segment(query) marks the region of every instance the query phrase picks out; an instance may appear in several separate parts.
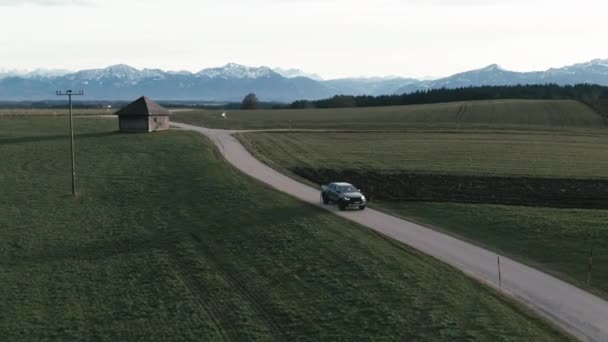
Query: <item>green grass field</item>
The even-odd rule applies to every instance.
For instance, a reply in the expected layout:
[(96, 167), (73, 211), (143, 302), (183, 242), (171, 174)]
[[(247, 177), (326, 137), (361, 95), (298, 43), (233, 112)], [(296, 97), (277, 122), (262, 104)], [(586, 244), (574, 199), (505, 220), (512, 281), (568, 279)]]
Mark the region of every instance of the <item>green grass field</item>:
[(228, 111), (226, 120), (219, 115), (224, 111), (199, 111), (175, 113), (172, 120), (214, 128), (249, 129), (292, 128), (327, 129), (404, 130), (421, 128), (432, 129), (486, 128), (504, 130), (515, 129), (538, 130), (550, 130), (604, 128), (608, 126), (607, 120), (585, 105), (575, 101), (563, 100), (548, 101), (542, 100), (498, 100), (494, 101), (461, 102), (440, 104), (365, 108), (287, 110)]
[(239, 139), (252, 151), (287, 169), (298, 167), (406, 172), (440, 174), (520, 176), (578, 178), (606, 178), (608, 166), (608, 134), (572, 134), (556, 133), (465, 131), (435, 132), (417, 131), (413, 132), (317, 133), (310, 132), (290, 133), (254, 133), (240, 134)]
[[(596, 123), (576, 121), (572, 109), (579, 104), (566, 101), (545, 102), (546, 108), (559, 104), (563, 110), (546, 110), (556, 116), (545, 115), (538, 111), (526, 119), (525, 113), (513, 107), (516, 103), (540, 107), (538, 101), (507, 101), (508, 105), (492, 113), (502, 116), (492, 119), (502, 127), (489, 128), (473, 127), (482, 121), (482, 116), (461, 118), (444, 114), (451, 124), (439, 120), (432, 129), (423, 126), (402, 132), (275, 132), (238, 134), (239, 138), (250, 151), (270, 165), (288, 174), (296, 167), (312, 168), (351, 169), (363, 171), (490, 176), (592, 179), (607, 179), (608, 155), (604, 150), (608, 143), (608, 136), (597, 113), (578, 116), (599, 119)], [(591, 289), (603, 296), (608, 295), (608, 245), (604, 242), (608, 236), (608, 210), (575, 210), (505, 206), (435, 203), (378, 203), (373, 206), (424, 223), (508, 255), (557, 275), (586, 289), (589, 250), (594, 250), (596, 264)], [(429, 114), (442, 106), (456, 106), (456, 104), (427, 106)], [(481, 105), (498, 104), (498, 102), (471, 103), (469, 108)], [(394, 120), (393, 127), (399, 127), (400, 122)], [(329, 114), (337, 120), (341, 114)]]
[(58, 118), (0, 118), (0, 292), (0, 336), (6, 341), (35, 340), (197, 340), (435, 340), (558, 341), (566, 338), (510, 301), (435, 260), (395, 244), (327, 212), (300, 203), (247, 178), (226, 164), (207, 140), (195, 133), (172, 131), (153, 134), (118, 134), (116, 120), (76, 119), (76, 150), (79, 198), (70, 196), (69, 151), (65, 120)]
[[(378, 171), (397, 171), (451, 174), (520, 176), (605, 179), (608, 157), (604, 147), (608, 145), (608, 136), (593, 134), (565, 134), (529, 132), (491, 133), (482, 131), (420, 132), (367, 133), (254, 133), (240, 134), (239, 138), (249, 150), (274, 167), (287, 173), (295, 167), (330, 168), (338, 169), (348, 168)], [(608, 210), (575, 210), (506, 206), (398, 202), (374, 204), (378, 208), (437, 227), (450, 233), (519, 259), (527, 263), (553, 273), (580, 286), (585, 287), (589, 249), (594, 248), (596, 268), (592, 288), (606, 298), (608, 291)]]
[(598, 291), (600, 295), (608, 298), (608, 210), (561, 209), (490, 205), (481, 205), (442, 203), (392, 203), (386, 202), (373, 205), (388, 212), (426, 224), (431, 225), (449, 233), (492, 249), (500, 253), (516, 257), (533, 266), (553, 273), (577, 285), (586, 288), (589, 255), (592, 250), (595, 258), (590, 289)]

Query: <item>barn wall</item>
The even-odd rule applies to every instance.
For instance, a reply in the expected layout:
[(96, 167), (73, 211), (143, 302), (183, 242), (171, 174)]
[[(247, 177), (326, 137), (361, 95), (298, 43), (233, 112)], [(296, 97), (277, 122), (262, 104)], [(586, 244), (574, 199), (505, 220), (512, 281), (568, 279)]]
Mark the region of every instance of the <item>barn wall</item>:
[(119, 119), (119, 126), (121, 132), (148, 132), (148, 116), (121, 116)]
[(149, 130), (150, 132), (155, 131), (168, 130), (170, 125), (169, 122), (170, 124), (169, 116), (150, 116), (148, 120), (149, 120), (148, 124)]

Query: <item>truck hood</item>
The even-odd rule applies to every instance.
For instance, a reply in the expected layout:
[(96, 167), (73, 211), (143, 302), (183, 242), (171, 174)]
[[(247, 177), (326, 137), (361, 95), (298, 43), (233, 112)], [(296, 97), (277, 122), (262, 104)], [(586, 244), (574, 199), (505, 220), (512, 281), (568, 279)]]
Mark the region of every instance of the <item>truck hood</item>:
[(351, 198), (361, 198), (362, 194), (357, 192), (353, 192), (349, 193), (343, 193), (340, 195), (345, 196)]

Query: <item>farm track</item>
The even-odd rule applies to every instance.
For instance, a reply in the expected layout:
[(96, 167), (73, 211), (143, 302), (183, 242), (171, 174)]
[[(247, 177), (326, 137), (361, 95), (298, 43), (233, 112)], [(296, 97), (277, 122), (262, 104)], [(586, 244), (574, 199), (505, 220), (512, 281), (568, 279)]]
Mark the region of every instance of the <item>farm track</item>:
[[(198, 262), (203, 261), (212, 271), (217, 273), (223, 282), (232, 289), (232, 297), (240, 299), (239, 303), (244, 303), (256, 312), (256, 316), (261, 318), (268, 333), (275, 340), (286, 340), (280, 326), (273, 318), (273, 317), (265, 308), (260, 294), (251, 292), (246, 285), (247, 281), (239, 276), (226, 265), (219, 262), (217, 257), (203, 244), (201, 239), (194, 234), (191, 234), (192, 240), (196, 242), (198, 251), (202, 253), (197, 255)], [(226, 314), (226, 309), (222, 309), (223, 305), (218, 305), (213, 302), (218, 300), (213, 293), (207, 290), (205, 286), (201, 286), (199, 280), (195, 278), (190, 267), (185, 266), (188, 262), (185, 256), (179, 255), (175, 253), (170, 253), (169, 259), (176, 275), (180, 280), (188, 289), (199, 305), (207, 314), (211, 319), (215, 325), (220, 335), (224, 341), (238, 341), (248, 337), (237, 334), (237, 329), (234, 329), (230, 326), (233, 324), (232, 317)], [(233, 308), (230, 310), (237, 310), (242, 308)]]
[[(210, 138), (229, 162), (246, 174), (294, 197), (369, 228), (383, 235), (415, 248), (442, 261), (495, 288), (499, 289), (497, 263), (497, 257), (495, 253), (419, 225), (371, 209), (363, 212), (341, 212), (334, 208), (320, 204), (318, 190), (298, 182), (276, 171), (254, 158), (231, 134), (258, 131), (217, 130), (173, 122), (174, 127), (195, 131)], [(501, 257), (502, 275), (502, 292), (519, 301), (581, 339), (589, 341), (608, 341), (608, 302), (600, 298), (547, 274), (507, 258)]]
[(191, 234), (192, 238), (196, 241), (200, 248), (201, 253), (204, 255), (205, 259), (217, 269), (221, 269), (223, 278), (231, 287), (236, 288), (238, 292), (252, 307), (264, 321), (268, 329), (274, 340), (287, 340), (279, 323), (275, 321), (272, 314), (266, 309), (267, 301), (263, 300), (263, 294), (259, 291), (251, 291), (252, 286), (247, 286), (247, 279), (243, 277), (236, 272), (232, 270), (230, 266), (219, 262), (219, 260), (204, 243), (203, 240), (194, 234)]
[(202, 289), (190, 275), (190, 270), (182, 266), (180, 259), (175, 254), (171, 253), (169, 255), (169, 261), (176, 276), (190, 292), (199, 306), (209, 317), (215, 326), (219, 335), (220, 335), (223, 341), (238, 340), (238, 336), (234, 334), (231, 329), (223, 329), (221, 320), (218, 317), (219, 315), (216, 309), (211, 306), (207, 303), (210, 294)]

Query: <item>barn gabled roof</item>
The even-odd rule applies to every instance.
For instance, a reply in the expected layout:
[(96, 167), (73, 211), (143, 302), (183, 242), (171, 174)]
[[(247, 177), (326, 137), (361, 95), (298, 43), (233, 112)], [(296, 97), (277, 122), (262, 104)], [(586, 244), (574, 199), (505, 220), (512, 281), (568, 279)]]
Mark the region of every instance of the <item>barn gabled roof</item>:
[(143, 96), (131, 103), (115, 113), (115, 115), (136, 116), (145, 116), (166, 115), (170, 115), (170, 111), (166, 109), (147, 97)]

